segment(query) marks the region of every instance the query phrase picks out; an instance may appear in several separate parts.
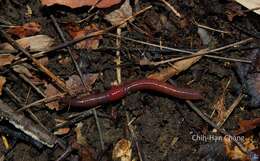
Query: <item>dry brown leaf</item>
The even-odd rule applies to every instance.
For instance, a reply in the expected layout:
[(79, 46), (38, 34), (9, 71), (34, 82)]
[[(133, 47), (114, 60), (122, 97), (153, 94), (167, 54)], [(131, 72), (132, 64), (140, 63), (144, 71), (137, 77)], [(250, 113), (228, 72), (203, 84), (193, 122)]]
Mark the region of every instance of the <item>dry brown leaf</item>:
[[(239, 3), (245, 7), (249, 9), (259, 8), (260, 6), (260, 1), (258, 0), (234, 0)], [(254, 12), (260, 15), (260, 9), (256, 10), (254, 10)]]
[(54, 133), (54, 135), (64, 135), (69, 133), (70, 129), (71, 128), (61, 128), (57, 129)]
[(79, 122), (76, 127), (75, 129), (76, 135), (76, 142), (81, 145), (87, 145), (87, 142), (85, 137), (83, 137), (81, 130), (83, 126), (83, 123), (81, 122)]
[[(35, 36), (27, 37), (16, 40), (17, 43), (22, 47), (27, 49), (28, 47), (29, 51), (30, 51), (34, 52), (46, 50), (50, 48), (54, 43), (54, 39), (46, 35), (37, 35)], [(3, 50), (14, 51), (15, 49), (8, 43), (3, 43), (1, 44), (0, 45), (0, 49)]]
[[(147, 78), (154, 79), (162, 81), (166, 81), (172, 77), (172, 76), (177, 75), (181, 72), (186, 70), (191, 66), (201, 59), (201, 56), (196, 56), (194, 57), (182, 60), (176, 62), (172, 65), (164, 69), (159, 72), (153, 73), (147, 76), (149, 77)], [(199, 54), (206, 51), (208, 49), (204, 49), (199, 51), (195, 53), (194, 54), (194, 55)]]
[[(99, 28), (94, 24), (90, 24), (92, 25), (87, 26), (83, 29), (82, 29), (76, 24), (71, 23), (66, 26), (68, 32), (73, 39), (77, 39), (76, 38), (82, 37), (88, 34), (99, 30)], [(102, 39), (102, 37), (103, 36), (99, 35), (80, 42), (75, 45), (76, 48), (81, 49), (96, 49), (98, 48), (100, 39)]]
[[(81, 82), (81, 80), (79, 76), (77, 75), (73, 75), (71, 76), (70, 76), (68, 80), (64, 83), (66, 83), (66, 87), (72, 91), (76, 91), (79, 92), (79, 90), (86, 90)], [(83, 77), (83, 79), (88, 88), (87, 91), (91, 91), (91, 86), (94, 82), (95, 84), (96, 79), (98, 78), (98, 74), (84, 74)]]
[(255, 128), (260, 126), (260, 118), (256, 118), (252, 120), (240, 120), (239, 123), (239, 128), (240, 129), (236, 130), (236, 135), (240, 135), (241, 134), (252, 130), (255, 129)]
[[(246, 161), (250, 161), (250, 160), (249, 156), (244, 153), (236, 146), (232, 145), (232, 141), (228, 137), (224, 137), (224, 141), (223, 139), (226, 154), (230, 159), (235, 160)], [(243, 143), (244, 147), (249, 151), (257, 149), (255, 148), (257, 147), (253, 144), (254, 140), (253, 142), (253, 138), (252, 136), (244, 139), (246, 140)]]
[[(92, 6), (96, 4), (97, 0), (41, 0), (42, 4), (43, 5), (50, 6), (56, 4), (63, 5), (68, 7), (75, 8), (86, 6)], [(108, 8), (112, 6), (120, 3), (122, 1), (120, 0), (100, 0), (100, 2), (95, 6), (98, 8)]]
[(8, 33), (12, 35), (14, 35), (20, 38), (21, 38), (34, 35), (37, 33), (39, 33), (41, 29), (41, 25), (39, 23), (35, 22), (32, 22), (24, 24), (21, 26), (13, 26), (8, 29), (7, 30)]
[[(47, 84), (46, 86), (46, 90), (44, 92), (47, 97), (50, 97), (58, 94), (62, 94), (57, 90), (59, 89), (55, 88), (52, 84)], [(59, 101), (53, 101), (51, 102), (46, 104), (46, 105), (49, 109), (58, 111), (60, 107), (59, 105)]]
[(122, 140), (119, 140), (116, 144), (113, 149), (112, 155), (112, 159), (115, 161), (131, 161), (132, 156), (132, 152), (131, 143), (129, 140), (125, 139), (120, 139)]
[[(125, 0), (125, 1), (121, 6), (120, 8), (114, 11), (113, 11), (105, 16), (105, 19), (109, 21), (112, 25), (117, 25), (121, 23), (122, 21), (131, 16), (132, 16), (132, 8), (129, 3), (129, 0)], [(126, 25), (126, 23), (125, 23), (120, 26), (121, 27), (125, 27)], [(132, 22), (135, 19), (131, 19)]]
[(0, 57), (0, 67), (4, 67), (3, 66), (11, 64), (12, 62), (15, 58), (16, 57), (10, 54), (1, 54)]
[(0, 97), (2, 94), (3, 87), (6, 82), (6, 78), (2, 76), (0, 76)]

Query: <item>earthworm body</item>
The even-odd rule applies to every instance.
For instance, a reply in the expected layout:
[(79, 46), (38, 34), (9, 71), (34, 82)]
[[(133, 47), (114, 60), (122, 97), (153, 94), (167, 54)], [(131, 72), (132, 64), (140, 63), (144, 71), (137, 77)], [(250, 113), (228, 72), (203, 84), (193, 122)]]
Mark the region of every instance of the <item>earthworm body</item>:
[(158, 92), (167, 95), (182, 99), (193, 100), (199, 100), (203, 98), (201, 94), (200, 93), (190, 89), (176, 87), (176, 86), (165, 83), (157, 80), (151, 79), (141, 79), (139, 80), (133, 81), (119, 86), (113, 87), (109, 90), (103, 93), (96, 94), (92, 94), (79, 99), (78, 98), (70, 99), (72, 100), (67, 99), (63, 99), (62, 101), (67, 104), (68, 104), (72, 107), (79, 108), (90, 108), (107, 103), (114, 102), (121, 99), (130, 93), (138, 91), (141, 91), (146, 90)]

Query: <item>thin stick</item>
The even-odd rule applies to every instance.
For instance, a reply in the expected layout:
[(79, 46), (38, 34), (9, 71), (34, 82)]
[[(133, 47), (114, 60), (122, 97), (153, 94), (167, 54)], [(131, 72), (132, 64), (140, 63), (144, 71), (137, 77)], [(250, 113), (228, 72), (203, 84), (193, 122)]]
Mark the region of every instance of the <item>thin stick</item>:
[(42, 96), (45, 98), (46, 97), (44, 93), (35, 85), (31, 82), (31, 80), (27, 78), (24, 74), (19, 74), (20, 77), (26, 82), (36, 91)]
[(168, 6), (175, 15), (180, 18), (183, 17), (181, 15), (171, 4), (164, 0), (159, 0), (161, 1), (167, 6)]
[[(20, 98), (17, 97), (15, 93), (14, 93), (7, 87), (4, 88), (4, 89), (10, 97), (14, 98), (14, 99), (20, 107), (21, 106), (22, 106), (23, 103), (22, 102), (20, 99)], [(43, 125), (43, 124), (33, 112), (29, 109), (27, 109), (26, 112), (28, 112), (33, 120), (36, 122), (47, 131), (49, 131), (49, 129)], [(29, 96), (29, 91), (28, 94)]]
[(30, 59), (32, 60), (35, 65), (36, 63), (36, 65), (39, 69), (53, 80), (59, 87), (65, 91), (69, 92), (68, 91), (65, 85), (65, 83), (61, 80), (55, 75), (47, 68), (43, 65), (28, 52), (15, 41), (6, 33), (4, 32), (6, 31), (0, 30), (0, 34), (1, 33), (3, 37), (5, 37), (10, 44), (16, 49), (20, 51), (24, 54)]
[(247, 38), (249, 39), (241, 40), (241, 41), (226, 45), (222, 47), (217, 48), (210, 50), (202, 52), (198, 54), (191, 55), (179, 57), (177, 58), (173, 58), (157, 62), (154, 62), (151, 64), (157, 66), (158, 65), (172, 62), (184, 59), (186, 59), (198, 56), (206, 56), (206, 55), (211, 53), (215, 53), (222, 50), (233, 47), (237, 47), (237, 46), (248, 42), (253, 40), (253, 38)]
[(101, 149), (104, 150), (105, 150), (105, 146), (103, 137), (103, 133), (100, 125), (99, 118), (95, 109), (92, 109), (95, 120), (99, 135), (101, 145)]
[(211, 58), (217, 59), (230, 61), (237, 62), (246, 63), (250, 64), (253, 62), (251, 60), (241, 59), (234, 58), (224, 57), (213, 55), (205, 55), (206, 57)]
[(226, 31), (215, 29), (214, 28), (203, 25), (200, 24), (195, 21), (195, 24), (199, 27), (209, 30), (221, 33), (227, 34), (231, 34), (231, 32), (227, 31)]
[[(183, 53), (192, 54), (194, 54), (194, 52), (186, 50), (180, 49), (164, 46), (151, 43), (145, 42), (143, 41), (121, 36), (120, 38), (123, 39), (127, 40), (141, 44), (151, 46), (158, 48), (167, 50), (172, 51)], [(220, 57), (222, 56), (207, 55), (210, 53), (207, 53), (203, 55), (210, 58), (211, 58), (227, 60), (231, 61), (235, 61), (247, 63), (253, 63), (249, 60), (245, 60), (232, 58)], [(172, 58), (173, 60), (171, 61), (178, 61), (176, 60), (186, 59), (192, 57), (194, 57), (194, 55), (185, 56), (177, 58)], [(117, 37), (117, 35), (109, 33), (105, 34), (113, 37)], [(248, 38), (251, 40), (244, 40), (247, 41), (242, 43), (245, 43), (248, 41), (248, 42), (253, 40), (253, 38)], [(225, 49), (220, 49), (223, 50)], [(237, 45), (236, 43), (235, 45)], [(216, 52), (215, 50), (214, 52)], [(157, 63), (156, 61), (155, 63)]]
[[(77, 71), (80, 77), (81, 82), (85, 88), (86, 90), (87, 88), (87, 86), (84, 81), (82, 72), (81, 71), (76, 61), (76, 60), (73, 55), (72, 52), (71, 48), (69, 47), (70, 46), (66, 47), (70, 56)], [(50, 16), (52, 20), (55, 27), (56, 27), (57, 31), (59, 34), (63, 42), (67, 42), (66, 41), (65, 37), (61, 29), (54, 16), (52, 15)]]
[(91, 7), (88, 11), (89, 14), (98, 4), (101, 0), (96, 0), (95, 4), (91, 6)]
[(38, 100), (30, 104), (26, 105), (16, 111), (19, 112), (25, 110), (33, 106), (39, 105), (43, 103), (48, 103), (59, 99), (65, 96), (66, 93), (63, 93), (59, 94), (48, 97)]
[[(139, 40), (134, 39), (126, 37), (120, 36), (119, 38), (122, 39), (134, 42), (145, 45), (152, 46), (157, 48), (166, 49), (166, 50), (178, 52), (183, 53), (192, 54), (193, 52), (191, 51), (180, 49), (169, 47), (161, 45), (159, 45), (151, 43), (146, 42)], [(118, 38), (118, 37), (119, 36), (111, 33), (106, 33), (106, 35), (111, 36), (117, 38)]]
[(238, 97), (236, 99), (228, 109), (226, 113), (226, 115), (224, 119), (219, 122), (217, 123), (219, 124), (217, 124), (220, 129), (226, 121), (234, 110), (239, 104), (245, 95), (241, 93), (240, 93)]
[[(117, 50), (116, 53), (116, 60), (115, 58), (116, 65), (116, 69), (117, 83), (120, 84), (122, 83), (121, 72), (121, 63), (120, 50)], [(116, 44), (117, 48), (120, 48), (121, 44), (121, 39), (116, 38), (118, 39), (116, 39)], [(120, 38), (121, 34), (121, 29), (119, 26), (117, 29), (117, 34)]]
[(130, 131), (131, 137), (135, 144), (138, 154), (139, 160), (141, 161), (145, 161), (144, 157), (142, 156), (143, 152), (139, 144), (138, 139), (134, 130), (134, 128), (132, 124), (132, 122), (134, 121), (130, 120), (128, 112), (126, 112), (126, 117), (128, 124), (127, 123), (128, 127), (129, 131)]

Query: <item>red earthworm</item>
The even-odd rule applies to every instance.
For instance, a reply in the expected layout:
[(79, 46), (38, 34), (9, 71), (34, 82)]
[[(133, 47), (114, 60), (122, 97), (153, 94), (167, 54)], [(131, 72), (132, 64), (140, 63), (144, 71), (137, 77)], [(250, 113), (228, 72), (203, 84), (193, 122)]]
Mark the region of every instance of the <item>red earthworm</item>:
[(149, 90), (165, 94), (171, 96), (173, 96), (177, 98), (191, 100), (199, 100), (203, 98), (201, 94), (198, 92), (191, 90), (192, 89), (179, 88), (173, 85), (168, 84), (157, 80), (151, 79), (140, 79), (142, 80), (138, 80), (118, 86), (116, 86), (109, 90), (103, 93), (97, 94), (92, 94), (79, 99), (75, 98), (70, 100), (66, 99), (61, 100), (65, 103), (68, 104), (72, 107), (85, 108), (89, 108), (93, 107), (107, 103), (116, 101), (121, 99), (131, 92), (133, 92), (145, 90)]

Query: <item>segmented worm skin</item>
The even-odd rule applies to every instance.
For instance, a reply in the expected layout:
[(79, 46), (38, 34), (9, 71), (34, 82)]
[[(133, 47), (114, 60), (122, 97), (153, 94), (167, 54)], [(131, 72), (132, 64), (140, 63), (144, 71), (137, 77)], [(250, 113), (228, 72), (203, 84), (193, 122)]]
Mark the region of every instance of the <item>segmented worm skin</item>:
[(121, 99), (130, 93), (138, 91), (147, 90), (158, 92), (167, 95), (182, 99), (193, 100), (198, 100), (202, 99), (202, 95), (200, 93), (190, 89), (183, 88), (179, 88), (175, 86), (156, 80), (150, 79), (140, 79), (142, 80), (138, 80), (118, 86), (114, 87), (111, 89), (103, 93), (97, 94), (92, 94), (79, 99), (72, 99), (64, 102), (71, 105), (70, 106), (74, 107), (83, 108), (89, 108), (111, 102), (114, 102)]

